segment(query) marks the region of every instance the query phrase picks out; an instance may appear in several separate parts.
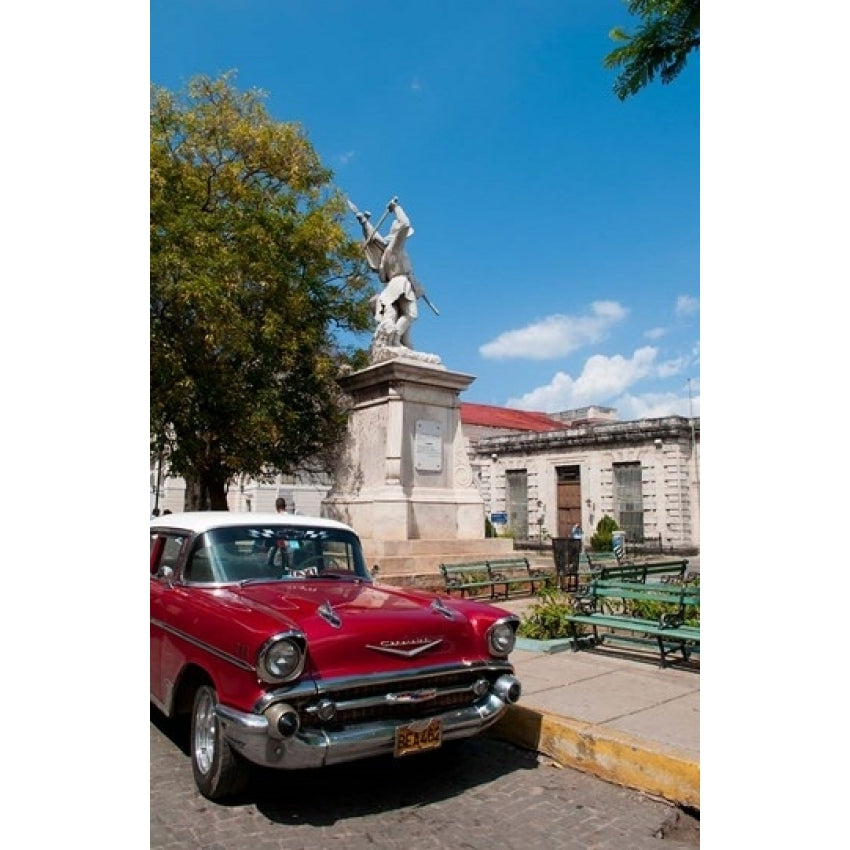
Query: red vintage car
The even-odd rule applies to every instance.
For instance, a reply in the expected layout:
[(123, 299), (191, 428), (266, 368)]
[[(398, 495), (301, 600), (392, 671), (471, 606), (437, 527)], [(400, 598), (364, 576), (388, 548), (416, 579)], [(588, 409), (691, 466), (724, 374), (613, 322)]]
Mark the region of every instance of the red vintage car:
[(332, 520), (288, 514), (203, 512), (165, 515), (151, 520), (150, 580), (151, 702), (168, 717), (191, 714), (190, 750), (196, 786), (208, 799), (221, 800), (243, 789), (252, 764), (281, 769), (311, 768), (387, 754), (398, 757), (434, 749), (446, 741), (473, 736), (494, 723), (521, 695), (521, 686), (509, 661), (519, 621), (515, 615), (489, 604), (412, 589), (375, 585), (367, 569), (359, 540), (352, 528)]

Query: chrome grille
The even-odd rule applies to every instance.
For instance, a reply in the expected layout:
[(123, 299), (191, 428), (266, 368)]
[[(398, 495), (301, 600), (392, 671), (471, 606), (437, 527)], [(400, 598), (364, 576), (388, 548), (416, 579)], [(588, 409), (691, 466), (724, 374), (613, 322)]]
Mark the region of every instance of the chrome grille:
[[(319, 701), (315, 699), (300, 701), (296, 707), (299, 712), (302, 726), (312, 727), (321, 726), (343, 727), (349, 724), (389, 719), (408, 720), (470, 705), (480, 698), (473, 692), (473, 684), (484, 677), (492, 684), (499, 675), (496, 671), (478, 669), (409, 679), (402, 681), (378, 682), (322, 692), (321, 696), (333, 700), (337, 705), (337, 714), (329, 724), (320, 722), (311, 709)], [(414, 693), (416, 698), (409, 702), (394, 700), (389, 695), (402, 695)]]

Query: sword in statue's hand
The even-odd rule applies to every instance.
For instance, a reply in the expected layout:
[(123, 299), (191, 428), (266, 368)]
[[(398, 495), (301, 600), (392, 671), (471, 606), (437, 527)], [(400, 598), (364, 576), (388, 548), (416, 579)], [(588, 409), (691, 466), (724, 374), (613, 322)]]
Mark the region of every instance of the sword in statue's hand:
[(377, 234), (380, 227), (390, 212), (391, 207), (393, 203), (397, 203), (397, 198), (394, 198), (387, 206), (377, 225), (372, 226), (369, 220), (371, 216), (370, 211), (362, 212), (352, 203), (350, 199), (346, 199), (349, 207), (368, 234), (365, 238), (364, 243), (364, 247), (368, 245), (372, 238)]

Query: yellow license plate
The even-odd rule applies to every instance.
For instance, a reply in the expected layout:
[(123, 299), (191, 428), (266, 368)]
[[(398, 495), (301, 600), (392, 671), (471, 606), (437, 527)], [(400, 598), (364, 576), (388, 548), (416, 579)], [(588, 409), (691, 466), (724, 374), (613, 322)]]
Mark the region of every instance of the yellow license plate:
[(425, 720), (412, 723), (397, 728), (395, 735), (395, 748), (394, 755), (398, 757), (434, 749), (441, 747), (442, 737), (441, 719), (435, 718), (429, 721)]

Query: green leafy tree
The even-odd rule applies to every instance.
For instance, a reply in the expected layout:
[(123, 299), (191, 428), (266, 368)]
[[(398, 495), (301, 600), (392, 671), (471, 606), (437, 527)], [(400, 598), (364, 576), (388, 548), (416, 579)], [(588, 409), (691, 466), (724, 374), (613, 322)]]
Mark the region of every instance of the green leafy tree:
[(151, 85), (150, 122), (150, 422), (152, 455), (167, 455), (170, 471), (187, 479), (187, 508), (226, 509), (227, 483), (241, 473), (262, 480), (322, 464), (337, 446), (346, 426), (345, 403), (336, 381), (341, 369), (365, 365), (366, 352), (339, 344), (339, 334), (361, 332), (369, 327), (371, 286), (357, 245), (344, 231), (345, 199), (330, 184), (331, 172), (323, 166), (299, 124), (273, 121), (265, 109), (262, 91), (238, 92), (231, 72), (216, 79), (196, 77), (178, 94)]
[(642, 19), (642, 23), (633, 36), (616, 26), (609, 34), (612, 40), (623, 43), (606, 56), (603, 64), (606, 69), (622, 69), (614, 85), (614, 92), (621, 101), (635, 94), (659, 76), (663, 84), (668, 84), (680, 74), (691, 51), (700, 49), (700, 15), (699, 0), (626, 0), (629, 12)]

